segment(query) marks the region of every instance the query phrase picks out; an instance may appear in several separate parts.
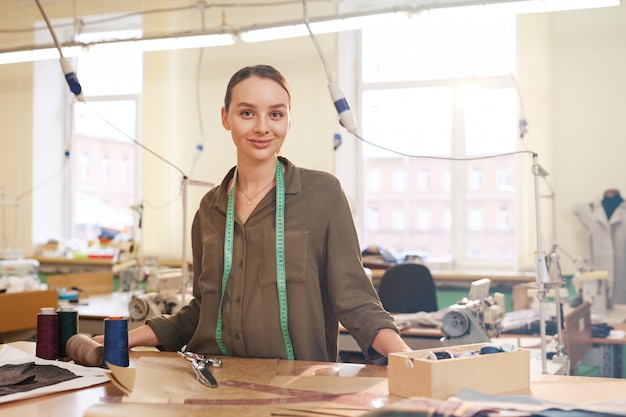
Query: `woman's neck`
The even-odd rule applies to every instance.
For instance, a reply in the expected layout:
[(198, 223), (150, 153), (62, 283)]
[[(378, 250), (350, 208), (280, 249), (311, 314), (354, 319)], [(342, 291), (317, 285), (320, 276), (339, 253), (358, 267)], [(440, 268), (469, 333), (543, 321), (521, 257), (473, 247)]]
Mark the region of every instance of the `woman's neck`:
[(250, 189), (254, 190), (264, 186), (275, 176), (276, 168), (276, 159), (272, 159), (258, 163), (247, 163), (249, 162), (239, 160), (237, 167), (237, 182), (246, 190)]

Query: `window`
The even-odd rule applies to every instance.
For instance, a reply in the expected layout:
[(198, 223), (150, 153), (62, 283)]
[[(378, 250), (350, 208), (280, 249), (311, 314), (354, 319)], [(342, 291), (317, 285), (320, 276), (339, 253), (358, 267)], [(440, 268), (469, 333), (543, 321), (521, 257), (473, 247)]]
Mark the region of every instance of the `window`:
[(480, 208), (471, 208), (469, 211), (469, 220), (468, 225), (470, 230), (475, 231), (479, 231), (483, 229), (483, 210)]
[[(111, 127), (109, 123), (135, 132), (137, 101), (133, 99), (110, 100), (106, 99), (90, 100), (89, 109), (77, 102), (73, 108), (75, 122), (71, 146), (76, 149), (89, 148), (94, 155), (99, 172), (79, 182), (72, 181), (70, 187), (70, 210), (73, 215), (70, 219), (70, 238), (93, 240), (104, 230), (113, 233), (131, 231), (134, 217), (131, 206), (136, 204), (136, 184), (134, 170), (135, 144)], [(89, 170), (89, 160), (87, 155), (81, 161), (80, 168), (71, 162), (71, 172), (82, 172), (85, 164)], [(126, 180), (122, 180), (122, 175), (112, 175), (121, 171), (122, 165), (126, 165)]]
[(101, 182), (107, 182), (109, 181), (110, 171), (110, 159), (108, 155), (103, 155), (101, 161)]
[(401, 231), (405, 229), (406, 225), (406, 220), (405, 211), (402, 209), (393, 209), (392, 214), (392, 229), (396, 231)]
[(499, 230), (503, 231), (508, 229), (509, 227), (509, 211), (507, 207), (502, 207), (498, 209), (496, 213), (495, 224), (496, 229)]
[(380, 224), (379, 220), (380, 218), (379, 211), (376, 209), (370, 209), (368, 213), (368, 229), (373, 230), (379, 230), (380, 228)]
[(469, 170), (469, 186), (470, 190), (475, 191), (480, 190), (482, 186), (482, 172), (481, 168), (476, 167)]
[(449, 231), (451, 230), (452, 222), (452, 216), (450, 208), (446, 208), (443, 212), (442, 225), (442, 229), (445, 231)]
[(417, 222), (419, 231), (420, 230), (429, 230), (432, 226), (431, 217), (431, 213), (429, 208), (420, 208), (418, 211), (418, 217)]
[(442, 187), (444, 191), (450, 191), (451, 189), (451, 182), (452, 178), (451, 171), (446, 169), (443, 173), (442, 180)]
[[(72, 241), (77, 251), (87, 249), (87, 241), (95, 241), (102, 235), (113, 236), (121, 232), (126, 237), (131, 237), (134, 221), (132, 206), (137, 204), (139, 181), (136, 174), (136, 145), (128, 138), (137, 138), (137, 114), (142, 85), (142, 53), (135, 51), (108, 51), (104, 48), (97, 53), (95, 49), (72, 61), (86, 97), (86, 103), (76, 101), (71, 95), (62, 76), (52, 78), (51, 74), (59, 74), (58, 60), (42, 61), (34, 64), (34, 101), (44, 103), (45, 111), (34, 111), (34, 125), (43, 127), (33, 132), (33, 161), (46, 159), (47, 164), (35, 164), (33, 182), (46, 184), (33, 196), (33, 243), (42, 243), (52, 238)], [(76, 40), (87, 43), (94, 38), (116, 38), (116, 32), (84, 33)], [(44, 183), (42, 179), (51, 176), (50, 167), (55, 165), (59, 154), (65, 154), (63, 165), (54, 181)], [(141, 16), (133, 16), (115, 22), (117, 26), (141, 27)], [(54, 120), (40, 116), (46, 114), (62, 114)], [(50, 42), (47, 38), (39, 42)]]
[(87, 152), (83, 152), (81, 156), (80, 161), (80, 177), (81, 181), (85, 182), (89, 180), (90, 176), (90, 160), (89, 155)]
[(497, 168), (496, 175), (496, 186), (498, 190), (505, 190), (512, 186), (511, 181), (511, 166), (503, 166)]
[(421, 191), (429, 191), (430, 187), (430, 171), (427, 169), (420, 169), (418, 175), (418, 190)]
[(377, 170), (372, 170), (368, 172), (368, 182), (367, 180), (368, 190), (371, 192), (378, 192), (382, 191), (382, 179), (381, 172)]
[(395, 170), (393, 171), (392, 182), (392, 191), (397, 192), (402, 192), (406, 191), (406, 172), (403, 170)]
[(122, 158), (120, 162), (120, 181), (125, 184), (129, 182), (130, 178), (130, 165), (128, 157), (124, 156)]
[[(372, 195), (371, 186), (362, 188), (360, 211), (370, 213), (373, 206), (378, 208), (380, 224), (388, 223), (384, 216), (391, 216), (392, 228), (371, 228), (371, 223), (364, 223), (360, 232), (362, 245), (379, 244), (397, 255), (409, 251), (420, 251), (428, 263), (493, 266), (499, 263), (513, 265), (516, 260), (516, 232), (509, 219), (515, 217), (514, 153), (517, 139), (517, 96), (512, 71), (515, 66), (515, 16), (498, 14), (479, 8), (429, 11), (419, 14), (402, 25), (364, 29), (359, 39), (360, 61), (354, 68), (359, 85), (360, 136), (366, 141), (361, 143), (360, 165), (366, 182), (371, 181), (371, 172), (375, 169), (384, 177), (393, 177), (393, 187), (384, 195)], [(404, 218), (406, 224), (398, 229), (400, 213), (417, 213), (414, 218)], [(416, 181), (402, 190), (399, 171), (404, 171), (404, 178)]]

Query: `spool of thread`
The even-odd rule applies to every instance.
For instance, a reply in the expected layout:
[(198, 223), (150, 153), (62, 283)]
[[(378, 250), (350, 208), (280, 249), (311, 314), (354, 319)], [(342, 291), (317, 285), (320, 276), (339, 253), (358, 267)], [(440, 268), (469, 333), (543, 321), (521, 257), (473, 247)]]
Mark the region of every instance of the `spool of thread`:
[(36, 345), (36, 356), (43, 359), (56, 360), (59, 356), (59, 342), (58, 315), (54, 308), (50, 307), (41, 308), (41, 309), (37, 316)]
[(107, 362), (114, 365), (126, 367), (129, 366), (128, 339), (128, 319), (121, 316), (110, 316), (104, 320), (104, 367), (107, 367)]
[(66, 346), (67, 357), (80, 365), (92, 367), (102, 367), (104, 363), (104, 346), (98, 343), (88, 336), (84, 334), (75, 334), (68, 339)]
[(482, 355), (486, 354), (490, 354), (499, 353), (503, 351), (497, 346), (493, 345), (492, 345), (485, 345), (480, 348), (480, 354)]
[(59, 342), (59, 358), (67, 358), (66, 345), (67, 341), (74, 335), (78, 333), (78, 311), (73, 306), (63, 305), (58, 312)]

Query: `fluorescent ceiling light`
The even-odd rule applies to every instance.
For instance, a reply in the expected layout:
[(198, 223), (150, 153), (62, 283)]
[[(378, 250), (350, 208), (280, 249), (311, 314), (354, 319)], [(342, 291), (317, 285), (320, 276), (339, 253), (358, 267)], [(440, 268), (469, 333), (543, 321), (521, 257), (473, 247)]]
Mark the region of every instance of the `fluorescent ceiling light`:
[[(158, 38), (111, 40), (82, 44), (76, 44), (62, 47), (63, 56), (68, 58), (87, 53), (91, 50), (95, 51), (108, 49), (133, 48), (140, 52), (149, 52), (220, 46), (235, 44), (236, 38), (231, 34), (199, 34), (186, 36), (173, 36)], [(59, 59), (60, 55), (57, 47), (45, 46), (46, 47), (23, 50), (17, 50), (0, 53), (0, 64), (4, 64), (40, 61), (44, 60)]]
[(139, 50), (146, 52), (172, 50), (195, 48), (211, 47), (231, 45), (236, 42), (234, 35), (230, 34), (206, 34), (204, 35), (195, 35), (174, 37), (152, 38), (139, 39), (131, 41)]
[[(48, 47), (44, 48), (38, 49), (21, 50), (11, 51), (0, 53), (0, 64), (20, 63), (25, 62), (31, 62), (44, 60), (57, 59), (60, 57), (58, 49), (53, 47)], [(71, 47), (63, 47), (62, 50), (65, 57), (73, 57), (78, 55), (81, 53), (82, 47), (73, 46)]]
[[(387, 12), (383, 13), (366, 15), (358, 15), (309, 22), (310, 29), (315, 35), (340, 32), (353, 30), (364, 29), (384, 24), (391, 24), (399, 20), (407, 21), (409, 15), (405, 12)], [(239, 37), (242, 41), (247, 43), (290, 38), (308, 36), (309, 32), (304, 23), (294, 23), (279, 26), (252, 28), (243, 31), (239, 33)]]
[[(392, 9), (374, 10), (357, 14), (348, 14), (331, 17), (312, 19), (308, 25), (314, 34), (332, 33), (366, 28), (403, 21), (420, 12), (447, 8), (480, 7), (488, 7), (496, 10), (500, 8), (517, 13), (534, 13), (615, 6), (620, 4), (620, 0), (439, 0), (417, 0)], [(94, 40), (83, 43), (74, 43), (62, 47), (63, 56), (68, 57), (78, 56), (92, 49), (117, 48), (128, 47), (143, 52), (159, 51), (232, 45), (238, 38), (245, 42), (254, 42), (308, 36), (309, 32), (302, 21), (296, 22), (278, 22), (271, 25), (243, 28), (226, 33), (205, 33), (173, 34), (161, 37), (106, 40)], [(61, 58), (57, 48), (47, 45), (39, 48), (17, 49), (0, 52), (0, 64), (28, 62)]]
[(510, 10), (518, 14), (536, 13), (562, 11), (609, 7), (620, 5), (620, 0), (525, 0), (500, 3), (492, 3), (487, 6), (493, 9), (497, 9)]
[[(454, 8), (461, 11), (465, 8), (487, 7), (496, 11), (500, 9), (518, 14), (560, 11), (617, 6), (621, 0), (495, 0), (491, 1), (479, 0), (454, 0), (450, 1), (415, 2), (413, 6), (400, 7), (357, 14), (346, 15), (342, 17), (312, 20), (308, 24), (314, 35), (370, 28), (380, 25), (392, 25), (397, 22), (405, 21), (420, 12)], [(239, 33), (239, 39), (247, 43), (275, 40), (306, 36), (310, 35), (304, 23), (296, 22), (286, 23), (242, 29)]]

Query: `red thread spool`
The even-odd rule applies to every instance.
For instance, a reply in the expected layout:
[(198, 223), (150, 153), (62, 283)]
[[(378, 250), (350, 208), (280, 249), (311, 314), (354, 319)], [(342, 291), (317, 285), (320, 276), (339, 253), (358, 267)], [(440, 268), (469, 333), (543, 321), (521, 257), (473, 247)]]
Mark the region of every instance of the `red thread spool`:
[(56, 360), (59, 356), (59, 344), (58, 321), (58, 315), (53, 307), (40, 308), (41, 310), (37, 317), (36, 351), (36, 356), (43, 359)]

